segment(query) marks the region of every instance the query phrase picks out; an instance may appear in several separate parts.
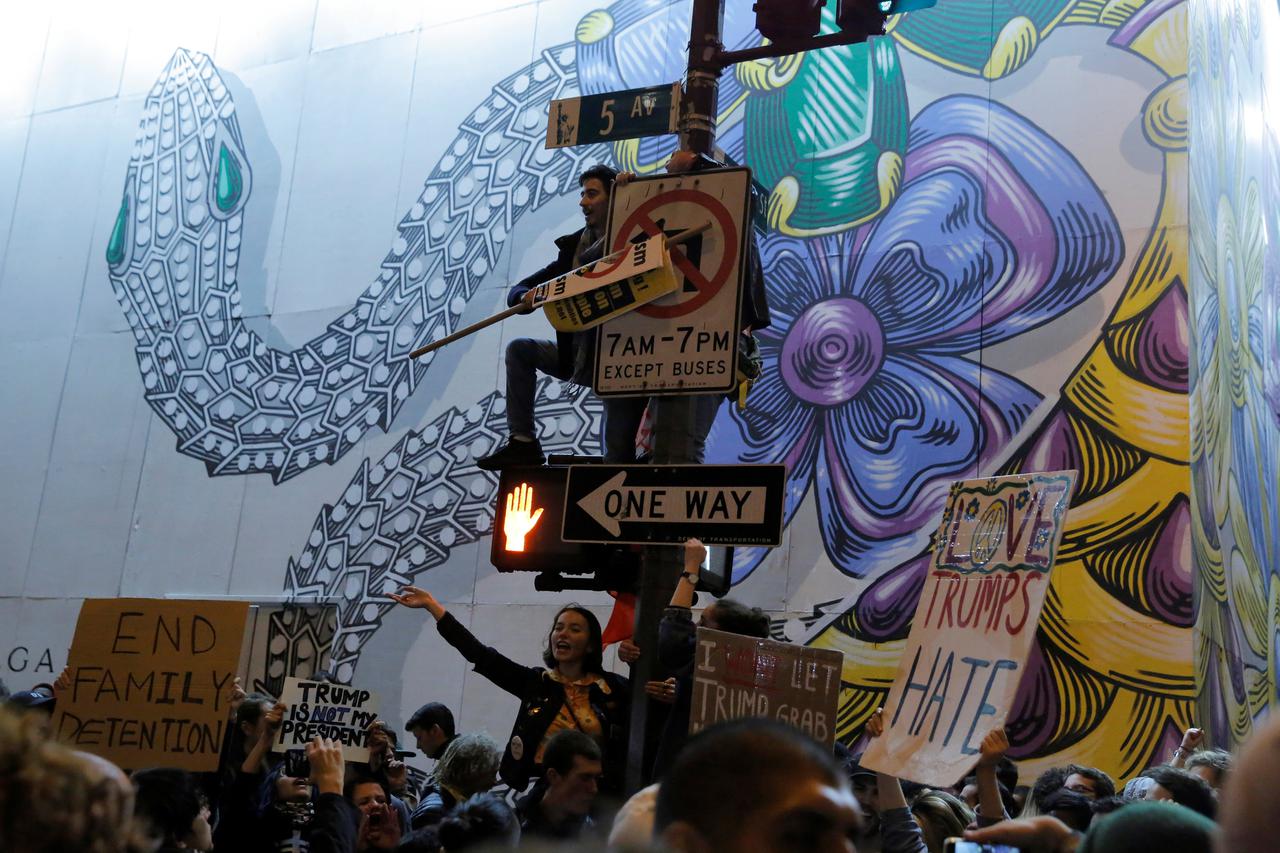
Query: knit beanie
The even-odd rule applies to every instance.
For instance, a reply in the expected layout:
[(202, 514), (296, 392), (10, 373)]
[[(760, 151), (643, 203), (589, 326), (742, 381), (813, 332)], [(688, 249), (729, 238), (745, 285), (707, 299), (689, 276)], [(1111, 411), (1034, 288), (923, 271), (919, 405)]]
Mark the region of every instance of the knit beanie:
[(1100, 818), (1092, 825), (1077, 853), (1152, 853), (1212, 853), (1213, 840), (1218, 828), (1214, 822), (1181, 805), (1167, 801), (1144, 801), (1125, 806), (1111, 814)]

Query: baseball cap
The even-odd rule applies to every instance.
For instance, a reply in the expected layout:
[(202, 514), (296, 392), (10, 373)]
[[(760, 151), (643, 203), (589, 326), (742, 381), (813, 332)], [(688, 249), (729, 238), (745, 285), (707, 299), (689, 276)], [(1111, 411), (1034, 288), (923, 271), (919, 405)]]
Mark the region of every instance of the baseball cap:
[(36, 709), (52, 713), (55, 701), (55, 697), (51, 693), (38, 689), (15, 692), (9, 696), (5, 703), (11, 707), (26, 709)]

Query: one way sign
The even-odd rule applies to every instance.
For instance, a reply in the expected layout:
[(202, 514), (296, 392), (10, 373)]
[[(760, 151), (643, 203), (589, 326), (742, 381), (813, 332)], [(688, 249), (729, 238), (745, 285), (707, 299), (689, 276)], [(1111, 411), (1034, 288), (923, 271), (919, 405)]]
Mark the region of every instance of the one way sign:
[(576, 542), (627, 543), (682, 542), (694, 536), (708, 544), (778, 546), (781, 538), (785, 467), (781, 465), (731, 465), (631, 466), (589, 465), (570, 467), (563, 516), (562, 540)]

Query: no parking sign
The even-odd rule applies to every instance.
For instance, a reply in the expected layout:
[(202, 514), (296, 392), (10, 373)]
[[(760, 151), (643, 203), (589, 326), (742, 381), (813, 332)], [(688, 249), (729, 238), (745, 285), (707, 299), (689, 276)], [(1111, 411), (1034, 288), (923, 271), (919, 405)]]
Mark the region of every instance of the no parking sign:
[(671, 247), (671, 258), (679, 283), (673, 293), (602, 324), (597, 340), (594, 387), (599, 396), (625, 396), (727, 392), (735, 387), (742, 272), (745, 266), (749, 224), (750, 169), (736, 168), (638, 179), (614, 190), (610, 210), (609, 249), (621, 249), (627, 242), (664, 233), (671, 236), (710, 221), (711, 229), (681, 245)]

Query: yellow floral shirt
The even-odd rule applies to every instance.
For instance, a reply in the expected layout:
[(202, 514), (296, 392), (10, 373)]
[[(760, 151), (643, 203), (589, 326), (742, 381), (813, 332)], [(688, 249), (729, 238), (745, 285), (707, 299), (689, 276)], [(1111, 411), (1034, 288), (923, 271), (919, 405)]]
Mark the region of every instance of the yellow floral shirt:
[(566, 702), (562, 704), (544, 736), (535, 756), (535, 761), (541, 765), (546, 745), (554, 735), (563, 730), (580, 730), (603, 745), (604, 734), (602, 725), (590, 706), (589, 697), (589, 689), (595, 684), (605, 694), (612, 693), (604, 678), (599, 675), (591, 674), (575, 681), (566, 680), (557, 670), (548, 670), (549, 677), (561, 684), (565, 692)]

